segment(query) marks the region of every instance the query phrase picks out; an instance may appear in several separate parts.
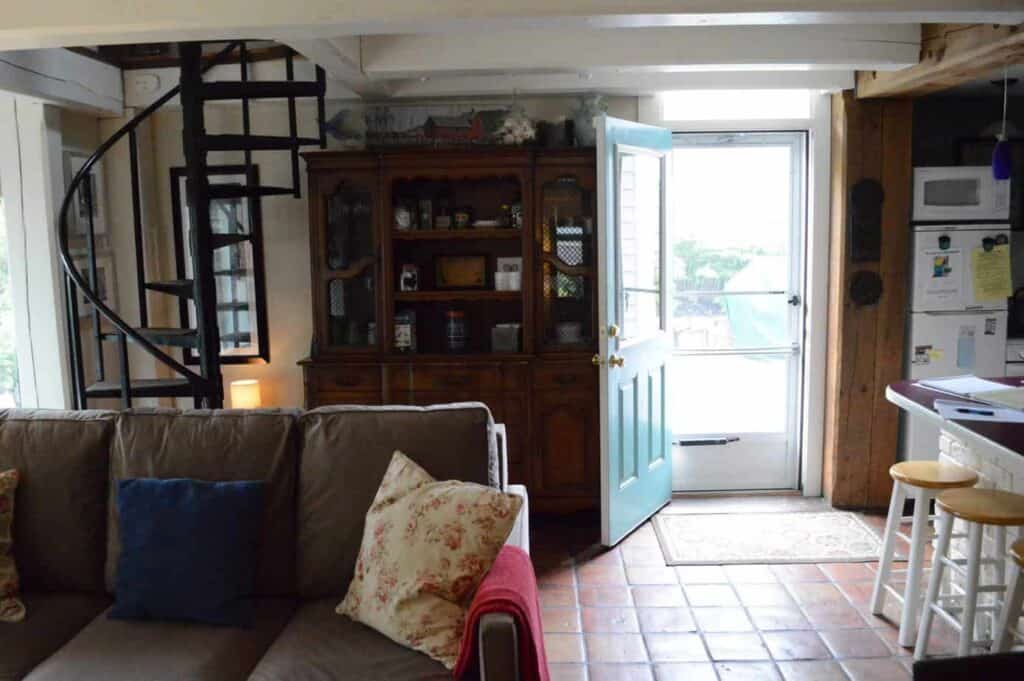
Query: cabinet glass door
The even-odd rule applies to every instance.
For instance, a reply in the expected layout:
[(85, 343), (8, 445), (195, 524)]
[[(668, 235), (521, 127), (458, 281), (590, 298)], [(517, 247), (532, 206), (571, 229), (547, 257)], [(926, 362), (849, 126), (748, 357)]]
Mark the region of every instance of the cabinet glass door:
[(547, 350), (579, 350), (588, 348), (594, 339), (594, 293), (593, 288), (595, 261), (594, 237), (595, 211), (593, 178), (580, 173), (558, 173), (540, 186), (541, 300), (542, 346)]
[(340, 182), (332, 193), (325, 195), (324, 249), (326, 280), (326, 341), (331, 348), (368, 348), (377, 344), (376, 257), (377, 248), (374, 227), (374, 207), (373, 194), (370, 183), (347, 179)]

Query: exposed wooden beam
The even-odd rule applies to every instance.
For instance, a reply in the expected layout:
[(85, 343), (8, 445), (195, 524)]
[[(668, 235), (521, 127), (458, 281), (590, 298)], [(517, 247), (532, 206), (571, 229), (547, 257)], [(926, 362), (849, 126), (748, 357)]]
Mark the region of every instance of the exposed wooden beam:
[(1024, 62), (1024, 25), (979, 25), (941, 24), (922, 26), (921, 61), (916, 65), (893, 72), (864, 71), (857, 74), (857, 96), (861, 98), (919, 96), (951, 88), (984, 77), (1006, 65)]
[(920, 46), (920, 34), (917, 25), (900, 24), (863, 26), (802, 26), (684, 27), (601, 30), (557, 29), (472, 33), (450, 41), (429, 34), (413, 35), (367, 36), (362, 39), (362, 71), (371, 78), (402, 78), (423, 76), (517, 72), (577, 72), (600, 69), (645, 70), (656, 71), (802, 68), (831, 70), (864, 68), (867, 63), (881, 69), (898, 69), (917, 62)]
[(390, 88), (387, 82), (374, 81), (367, 77), (362, 68), (361, 37), (350, 37), (320, 38), (303, 40), (286, 38), (282, 40), (301, 55), (324, 68), (330, 78), (344, 85), (355, 96), (366, 98), (382, 98), (390, 95)]
[(7, 2), (0, 31), (0, 49), (23, 49), (62, 46), (286, 36), (303, 39), (361, 35), (436, 32), (461, 37), (474, 33), (498, 30), (560, 28), (630, 28), (684, 26), (919, 23), (923, 22), (1016, 23), (1024, 22), (1024, 8), (1018, 0), (832, 0), (619, 0), (521, 0), (511, 3), (504, 0), (390, 0), (296, 0), (292, 2), (253, 2), (249, 0), (183, 0), (179, 2), (126, 2), (122, 0), (48, 0), (44, 2)]
[(835, 91), (853, 88), (853, 70), (791, 70), (751, 71), (688, 71), (666, 72), (634, 71), (595, 71), (587, 73), (543, 74), (538, 73), (436, 77), (391, 81), (391, 98), (408, 98), (452, 97), (470, 95), (507, 96), (514, 92), (521, 94), (572, 94), (592, 92), (620, 95), (644, 95), (673, 90), (692, 90), (733, 89), (750, 90), (773, 89), (805, 89)]
[(0, 52), (0, 91), (28, 96), (67, 107), (118, 115), (123, 111), (124, 101), (120, 69), (97, 59), (64, 49), (53, 49)]

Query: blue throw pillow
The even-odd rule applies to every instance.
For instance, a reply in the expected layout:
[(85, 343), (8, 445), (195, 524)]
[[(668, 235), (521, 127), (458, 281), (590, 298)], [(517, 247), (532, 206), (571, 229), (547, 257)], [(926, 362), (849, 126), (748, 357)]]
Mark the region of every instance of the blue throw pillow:
[(250, 599), (254, 587), (257, 556), (263, 524), (264, 483), (247, 481), (217, 483), (183, 479), (140, 479), (119, 480), (117, 500), (121, 545), (112, 618), (178, 620), (230, 626), (250, 627), (254, 613)]

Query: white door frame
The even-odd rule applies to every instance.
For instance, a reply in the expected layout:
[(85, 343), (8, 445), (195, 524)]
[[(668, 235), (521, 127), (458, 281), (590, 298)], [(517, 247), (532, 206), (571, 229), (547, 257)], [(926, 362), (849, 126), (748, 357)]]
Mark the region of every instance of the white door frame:
[(821, 497), (824, 435), (824, 416), (827, 334), (830, 196), (829, 183), (831, 140), (831, 99), (828, 93), (812, 93), (810, 118), (806, 119), (690, 121), (663, 120), (661, 103), (657, 97), (640, 97), (638, 104), (638, 122), (667, 127), (675, 132), (804, 130), (808, 131), (807, 206), (807, 239), (805, 269), (805, 322), (802, 424), (801, 440), (800, 487), (803, 496)]

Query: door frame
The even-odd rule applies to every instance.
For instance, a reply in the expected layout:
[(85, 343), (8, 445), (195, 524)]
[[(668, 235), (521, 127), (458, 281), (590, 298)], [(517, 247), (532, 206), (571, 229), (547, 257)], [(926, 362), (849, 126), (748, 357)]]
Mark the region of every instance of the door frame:
[[(790, 190), (792, 195), (789, 234), (789, 277), (783, 295), (797, 295), (800, 303), (787, 309), (787, 323), (795, 345), (788, 352), (784, 346), (723, 351), (673, 350), (674, 356), (714, 356), (719, 355), (785, 357), (787, 361), (786, 384), (787, 395), (792, 388), (792, 405), (788, 412), (785, 428), (787, 437), (793, 443), (787, 448), (782, 482), (765, 488), (755, 484), (735, 490), (731, 488), (678, 490), (673, 487), (673, 492), (685, 494), (742, 491), (792, 491), (800, 489), (804, 445), (802, 434), (805, 403), (804, 387), (805, 357), (808, 332), (805, 307), (807, 280), (807, 246), (808, 218), (807, 214), (809, 134), (806, 130), (719, 131), (673, 132), (673, 148), (678, 149), (682, 146), (697, 148), (704, 146), (703, 142), (679, 144), (680, 137), (693, 136), (708, 137), (706, 145), (712, 147), (717, 146), (715, 137), (734, 135), (742, 138), (736, 141), (737, 146), (775, 145), (767, 136), (787, 135), (793, 163), (791, 174), (793, 180)], [(759, 438), (753, 437), (746, 443), (733, 443), (745, 452), (752, 447), (757, 450)], [(692, 433), (695, 438), (713, 438), (719, 433)], [(744, 457), (744, 453), (734, 452), (733, 456)], [(799, 353), (798, 357), (793, 362), (793, 355)]]
[(641, 96), (638, 101), (638, 122), (670, 128), (674, 132), (736, 131), (743, 132), (803, 130), (808, 131), (807, 182), (807, 221), (805, 273), (805, 338), (801, 443), (800, 490), (804, 496), (817, 497), (822, 495), (822, 478), (824, 458), (825, 405), (827, 360), (827, 342), (831, 196), (830, 189), (831, 165), (831, 95), (819, 90), (810, 94), (811, 111), (808, 119), (773, 119), (730, 121), (671, 121), (663, 118), (661, 104), (657, 96)]

